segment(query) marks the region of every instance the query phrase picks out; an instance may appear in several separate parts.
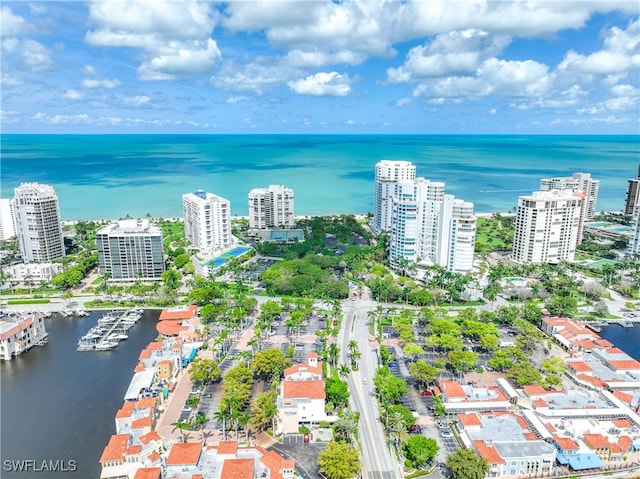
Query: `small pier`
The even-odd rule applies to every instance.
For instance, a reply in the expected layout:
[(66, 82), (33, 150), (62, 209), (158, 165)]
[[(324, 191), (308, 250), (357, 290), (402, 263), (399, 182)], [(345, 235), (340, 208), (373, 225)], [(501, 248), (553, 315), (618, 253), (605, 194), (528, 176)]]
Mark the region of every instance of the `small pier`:
[(85, 352), (94, 350), (101, 351), (105, 351), (113, 349), (118, 345), (119, 341), (127, 339), (126, 332), (136, 324), (142, 316), (142, 310), (135, 309), (122, 312), (116, 312), (107, 314), (98, 320), (97, 324), (90, 329), (78, 342), (77, 351)]

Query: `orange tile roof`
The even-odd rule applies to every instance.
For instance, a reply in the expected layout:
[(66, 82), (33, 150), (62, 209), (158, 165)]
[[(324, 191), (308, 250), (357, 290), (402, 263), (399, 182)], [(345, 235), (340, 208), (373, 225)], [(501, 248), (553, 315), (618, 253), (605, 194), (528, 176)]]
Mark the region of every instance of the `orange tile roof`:
[(584, 362), (582, 361), (571, 361), (566, 363), (571, 368), (576, 371), (582, 372), (587, 371), (592, 371), (592, 368)]
[(440, 381), (439, 384), (441, 389), (445, 395), (449, 398), (465, 398), (467, 395), (460, 384), (456, 381)]
[(142, 468), (138, 469), (133, 479), (160, 479), (161, 475), (161, 467), (154, 467), (152, 468)]
[(612, 342), (611, 344), (608, 340), (600, 338), (595, 342), (600, 346), (612, 346)]
[(142, 448), (141, 447), (140, 445), (134, 445), (129, 447), (128, 447), (126, 451), (126, 455), (136, 455), (140, 453)]
[(549, 432), (556, 432), (556, 430), (554, 426), (550, 423), (546, 423), (545, 426)]
[(177, 443), (172, 446), (166, 461), (166, 465), (194, 465), (198, 462), (202, 449), (202, 445), (201, 441), (196, 443)]
[(628, 360), (608, 361), (609, 365), (618, 370), (640, 370), (640, 362), (633, 359)]
[(285, 378), (301, 371), (301, 370), (305, 370), (310, 373), (322, 376), (323, 375), (322, 370), (322, 363), (318, 361), (318, 366), (314, 367), (306, 363), (301, 364), (297, 364), (285, 369), (284, 374)]
[(589, 340), (576, 340), (578, 341), (573, 341), (573, 345), (579, 346), (583, 348), (584, 349), (591, 349), (595, 348), (596, 344), (593, 341)]
[(324, 380), (289, 381), (284, 380), (283, 383), (283, 398), (298, 398), (321, 399), (325, 399)]
[(115, 417), (117, 418), (121, 418), (130, 417), (136, 407), (136, 402), (134, 401), (125, 401), (122, 408), (118, 410)]
[(146, 445), (153, 441), (159, 441), (162, 439), (156, 431), (151, 431), (139, 437), (139, 438), (141, 442), (145, 445)]
[(485, 459), (491, 464), (498, 464), (507, 462), (500, 456), (497, 450), (493, 446), (487, 445), (484, 441), (480, 440), (474, 440), (473, 443), (480, 456)]
[(579, 447), (572, 438), (568, 437), (561, 437), (554, 435), (553, 437), (555, 441), (561, 449), (562, 451), (575, 450), (579, 450)]
[(309, 353), (308, 353), (307, 357), (310, 358), (318, 358), (319, 356), (317, 352), (311, 352)]
[(535, 399), (533, 402), (533, 404), (537, 407), (548, 407), (548, 406), (547, 402), (542, 399)]
[(145, 348), (140, 352), (138, 360), (146, 359), (149, 359), (151, 356), (152, 349)]
[(628, 419), (620, 418), (621, 419), (616, 419), (611, 422), (617, 427), (622, 429), (626, 428), (630, 428), (634, 426), (633, 425)]
[(461, 424), (466, 427), (471, 426), (480, 426), (483, 424), (477, 414), (473, 413), (459, 413), (458, 418)]
[(260, 448), (262, 455), (259, 460), (270, 470), (270, 479), (282, 479), (282, 475), (281, 471), (284, 469), (294, 469), (295, 465), (295, 461), (285, 459), (276, 452), (272, 450), (270, 451), (265, 451)]
[(157, 403), (157, 398), (151, 397), (147, 398), (142, 398), (137, 401), (137, 404), (138, 408), (155, 408), (155, 407)]
[(604, 350), (609, 354), (626, 354), (620, 349), (615, 347), (611, 347)]
[(145, 416), (145, 417), (137, 419), (132, 422), (131, 427), (132, 429), (136, 429), (148, 427), (151, 427), (151, 416)]
[(220, 441), (217, 446), (217, 454), (231, 454), (235, 455), (237, 451), (238, 447), (238, 441)]
[(4, 333), (0, 334), (0, 339), (6, 340), (10, 338), (20, 331), (24, 330), (33, 324), (33, 318), (31, 317), (19, 323), (15, 326)]
[(146, 370), (146, 366), (142, 363), (138, 363), (134, 369), (134, 372), (141, 372)]
[(164, 336), (177, 336), (181, 331), (189, 329), (187, 326), (182, 326), (176, 322), (170, 321), (161, 321), (156, 324), (156, 328), (158, 332)]
[(175, 321), (184, 320), (190, 319), (197, 316), (197, 305), (191, 305), (186, 308), (180, 307), (167, 308), (163, 309), (159, 317), (159, 321), (171, 320)]
[(601, 434), (586, 433), (582, 436), (585, 442), (589, 447), (596, 449), (611, 448), (612, 444), (608, 440), (608, 439)]
[(124, 460), (124, 454), (128, 446), (129, 436), (128, 434), (121, 434), (117, 435), (112, 435), (107, 445), (103, 451), (102, 455), (100, 459), (99, 463)]
[(152, 462), (154, 462), (160, 460), (161, 456), (157, 451), (155, 451), (148, 456), (148, 460)]
[(224, 461), (223, 467), (221, 472), (220, 479), (253, 479), (255, 466), (253, 459), (228, 459)]
[(578, 374), (578, 378), (579, 378), (586, 381), (591, 383), (596, 386), (601, 388), (604, 387), (604, 383), (596, 378), (592, 376), (585, 374)]
[(524, 392), (530, 397), (540, 395), (545, 395), (549, 392), (540, 385), (534, 384), (536, 385), (525, 385), (523, 388)]
[(627, 452), (632, 443), (633, 442), (629, 436), (624, 435), (619, 438), (618, 443), (619, 448), (620, 446), (621, 452)]
[(628, 404), (630, 404), (633, 399), (633, 395), (616, 390), (613, 390), (613, 395), (620, 400)]
[(532, 432), (525, 432), (523, 436), (529, 440), (533, 441), (537, 439), (537, 436)]

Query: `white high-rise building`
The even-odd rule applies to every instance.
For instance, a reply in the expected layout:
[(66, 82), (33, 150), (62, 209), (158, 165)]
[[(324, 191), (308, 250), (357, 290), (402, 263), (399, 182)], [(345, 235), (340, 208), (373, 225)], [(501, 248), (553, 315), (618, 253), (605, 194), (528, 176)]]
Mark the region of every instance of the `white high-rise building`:
[(14, 219), (12, 214), (11, 205), (11, 199), (0, 199), (0, 239), (5, 240), (12, 238), (15, 234)]
[(253, 229), (280, 228), (292, 228), (295, 226), (294, 205), (294, 191), (281, 185), (269, 185), (269, 188), (256, 188), (251, 190), (248, 195), (249, 227)]
[(468, 272), (473, 268), (476, 234), (476, 217), (474, 213), (474, 204), (460, 199), (456, 199), (453, 195), (444, 195), (440, 215), (440, 234), (442, 239), (439, 243), (439, 250), (437, 263), (445, 267), (450, 271), (459, 272)]
[(554, 264), (564, 261), (573, 261), (576, 249), (577, 239), (580, 225), (583, 197), (583, 193), (566, 190), (536, 191), (529, 196), (519, 196), (515, 223), (515, 232), (512, 256), (515, 261), (522, 263), (549, 263)]
[(374, 214), (371, 226), (372, 230), (377, 234), (391, 230), (391, 220), (393, 208), (392, 200), (395, 194), (396, 184), (404, 182), (412, 182), (416, 177), (416, 168), (410, 161), (383, 160), (375, 164)]
[(628, 253), (631, 255), (640, 255), (640, 208), (637, 209), (632, 224), (632, 229), (630, 233), (629, 241), (628, 246)]
[(580, 221), (577, 239), (577, 244), (581, 243), (582, 241), (585, 224), (596, 214), (597, 209), (597, 200), (599, 189), (599, 180), (592, 179), (590, 173), (575, 173), (570, 177), (559, 177), (542, 179), (540, 183), (540, 191), (565, 190), (584, 193), (584, 199), (580, 216)]
[(159, 280), (165, 268), (161, 228), (150, 224), (148, 220), (122, 220), (96, 231), (96, 237), (100, 274), (109, 276), (111, 280), (125, 281), (146, 280)]
[(194, 247), (203, 252), (226, 247), (232, 244), (230, 202), (222, 197), (200, 190), (191, 193), (183, 194), (182, 199), (185, 237)]
[(634, 215), (636, 211), (640, 210), (640, 163), (638, 169), (637, 178), (629, 179), (628, 182), (628, 188), (625, 201), (625, 207), (624, 211), (625, 215)]
[(433, 182), (419, 177), (413, 181), (397, 183), (393, 186), (389, 260), (394, 269), (403, 269), (408, 263), (437, 264), (455, 272), (466, 272), (472, 269), (475, 244), (475, 217), (472, 203), (456, 200), (454, 196), (444, 194), (445, 184), (441, 182)]
[(50, 262), (65, 256), (65, 250), (57, 194), (52, 186), (36, 183), (24, 183), (15, 189), (15, 195), (11, 203), (14, 222), (24, 263), (35, 262)]

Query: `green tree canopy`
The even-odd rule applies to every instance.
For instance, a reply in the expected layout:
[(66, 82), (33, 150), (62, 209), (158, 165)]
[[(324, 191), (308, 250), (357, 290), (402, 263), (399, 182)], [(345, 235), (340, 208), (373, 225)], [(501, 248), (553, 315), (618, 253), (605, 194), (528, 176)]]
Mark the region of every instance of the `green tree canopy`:
[(220, 377), (221, 371), (217, 362), (213, 360), (198, 357), (194, 358), (189, 367), (189, 374), (192, 381), (206, 383), (217, 381)]
[(330, 441), (325, 449), (318, 455), (318, 463), (321, 473), (329, 479), (353, 479), (360, 469), (360, 464), (359, 455), (356, 449), (349, 444), (342, 442)]
[(291, 366), (292, 363), (291, 358), (287, 358), (279, 348), (271, 348), (258, 352), (255, 356), (251, 365), (251, 368), (255, 375), (264, 380), (270, 380), (275, 378), (279, 379), (286, 368)]
[(420, 435), (412, 435), (403, 444), (403, 450), (406, 458), (410, 460), (417, 468), (421, 468), (425, 466), (434, 459), (439, 449), (436, 440)]
[(484, 479), (490, 468), (487, 460), (480, 457), (473, 449), (463, 448), (459, 448), (453, 453), (448, 455), (446, 459), (446, 467), (450, 472), (454, 479)]

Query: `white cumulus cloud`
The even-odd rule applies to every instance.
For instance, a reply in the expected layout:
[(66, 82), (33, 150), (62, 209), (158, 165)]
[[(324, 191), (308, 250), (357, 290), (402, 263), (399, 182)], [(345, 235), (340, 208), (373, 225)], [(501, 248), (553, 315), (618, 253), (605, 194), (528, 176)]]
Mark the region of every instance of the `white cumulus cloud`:
[(18, 15), (15, 15), (10, 7), (4, 4), (0, 10), (0, 34), (4, 37), (13, 37), (24, 33), (29, 30), (29, 26), (23, 17)]
[(208, 3), (193, 0), (176, 2), (167, 0), (131, 0), (114, 2), (107, 0), (90, 3), (89, 16), (90, 22), (96, 27), (86, 33), (85, 39), (88, 43), (108, 47), (135, 47), (143, 50), (142, 62), (138, 69), (141, 80), (170, 80), (210, 71), (213, 66), (222, 56), (216, 42), (210, 36), (215, 24), (215, 12)]
[(290, 89), (299, 94), (317, 96), (347, 96), (351, 91), (350, 80), (348, 74), (341, 74), (334, 71), (330, 72), (319, 72), (313, 75), (307, 76), (306, 78), (288, 82)]
[(82, 92), (72, 89), (65, 91), (64, 98), (71, 100), (80, 100), (84, 98), (84, 94)]
[(120, 80), (116, 79), (84, 79), (82, 82), (82, 86), (85, 88), (99, 88), (112, 89), (117, 88), (121, 86)]
[(124, 104), (128, 106), (134, 106), (136, 107), (145, 105), (149, 103), (151, 99), (147, 96), (146, 95), (142, 95), (140, 96), (136, 96), (125, 98), (123, 101)]

